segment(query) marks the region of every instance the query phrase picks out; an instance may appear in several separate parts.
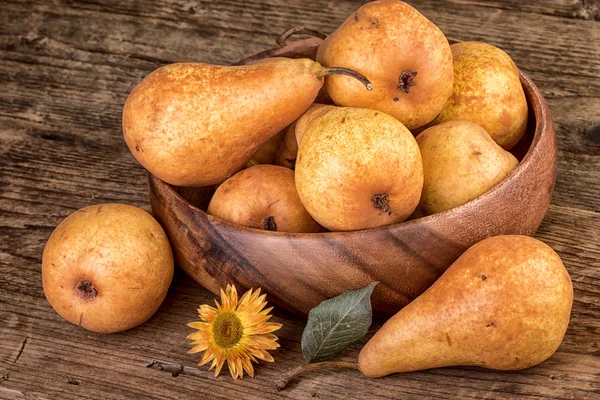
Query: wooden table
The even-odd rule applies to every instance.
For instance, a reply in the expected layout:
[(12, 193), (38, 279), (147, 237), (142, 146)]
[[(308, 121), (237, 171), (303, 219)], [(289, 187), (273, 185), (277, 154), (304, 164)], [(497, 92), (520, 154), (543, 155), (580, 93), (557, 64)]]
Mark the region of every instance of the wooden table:
[[(193, 367), (199, 357), (187, 354), (187, 322), (195, 320), (197, 305), (212, 301), (213, 296), (179, 271), (161, 309), (150, 321), (128, 332), (110, 335), (92, 334), (61, 319), (48, 304), (41, 288), (40, 261), (45, 242), (54, 228), (67, 214), (87, 205), (105, 202), (121, 202), (142, 206), (148, 204), (146, 173), (130, 154), (121, 137), (121, 108), (132, 87), (151, 71), (164, 64), (182, 60), (226, 64), (274, 46), (275, 36), (291, 26), (304, 25), (329, 33), (362, 2), (356, 1), (297, 0), (151, 1), (32, 1), (2, 0), (0, 10), (0, 398), (31, 399), (80, 399), (285, 398), (381, 398), (600, 399), (600, 21), (600, 2), (587, 0), (410, 1), (450, 36), (464, 40), (482, 40), (504, 48), (543, 91), (553, 113), (559, 141), (559, 172), (553, 202), (537, 235), (561, 254), (575, 285), (575, 300), (569, 331), (557, 353), (542, 365), (520, 372), (496, 372), (473, 368), (448, 368), (368, 380), (355, 371), (318, 373), (293, 382), (285, 391), (276, 392), (273, 382), (278, 375), (303, 361), (299, 342), (305, 321), (280, 313), (275, 319), (285, 326), (279, 333), (282, 348), (275, 353), (276, 363), (258, 366), (256, 378), (233, 381), (226, 373), (215, 380), (210, 373), (176, 376), (146, 367), (154, 358)], [(363, 341), (344, 352), (344, 359), (355, 359)]]

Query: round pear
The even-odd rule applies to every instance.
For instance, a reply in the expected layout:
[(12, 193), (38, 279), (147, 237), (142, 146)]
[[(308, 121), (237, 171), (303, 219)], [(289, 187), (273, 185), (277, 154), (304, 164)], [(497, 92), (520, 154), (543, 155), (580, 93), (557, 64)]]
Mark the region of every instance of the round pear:
[(442, 109), (452, 91), (453, 77), (452, 53), (447, 39), (440, 29), (414, 8), (404, 2), (396, 0), (381, 0), (367, 3), (346, 19), (341, 26), (324, 40), (318, 49), (317, 60), (324, 65), (351, 68), (367, 76), (373, 84), (373, 91), (367, 92), (349, 78), (342, 76), (331, 76), (326, 78), (325, 87), (332, 100), (342, 106), (375, 109), (393, 116), (411, 130), (431, 122)]
[(403, 221), (415, 210), (419, 200), (423, 183), (423, 170), (419, 148), (413, 136), (405, 126), (390, 115), (374, 110), (326, 106), (314, 112), (308, 112), (296, 122), (296, 135), (301, 138), (296, 165), (296, 186), (303, 204), (316, 221), (328, 229), (338, 231), (356, 230), (377, 227)]
[(481, 126), (468, 121), (450, 121), (429, 128), (418, 135), (416, 139), (420, 149), (423, 164), (424, 182), (419, 208), (426, 214), (438, 213), (461, 205), (484, 193), (506, 177), (518, 164), (517, 158), (499, 146)]
[(477, 42), (464, 42), (451, 45), (454, 63), (454, 82), (451, 95), (443, 108), (432, 124), (437, 124), (448, 121), (459, 120), (466, 120), (476, 123), (484, 128), (497, 143), (505, 149), (509, 150), (521, 139), (526, 129), (528, 117), (528, 108), (526, 98), (520, 80), (518, 70), (510, 56), (500, 49), (489, 44)]
[(323, 231), (322, 227), (310, 216), (299, 199), (294, 180), (294, 171), (286, 167), (270, 165), (256, 165), (239, 172), (219, 186), (212, 198), (208, 207), (208, 213), (233, 223), (253, 228), (281, 232), (316, 232)]
[(64, 219), (50, 235), (42, 256), (42, 285), (47, 299), (57, 313), (72, 323), (94, 332), (111, 333), (123, 331), (142, 324), (156, 312), (166, 295), (174, 273), (174, 261), (171, 248), (165, 232), (149, 213), (136, 207), (120, 204), (101, 204), (80, 209)]

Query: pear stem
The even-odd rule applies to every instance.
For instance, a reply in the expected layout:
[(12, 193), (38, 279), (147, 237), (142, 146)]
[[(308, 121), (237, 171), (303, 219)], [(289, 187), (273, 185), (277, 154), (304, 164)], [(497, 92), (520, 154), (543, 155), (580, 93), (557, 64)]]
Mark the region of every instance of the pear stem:
[(324, 39), (328, 36), (321, 32), (308, 28), (302, 26), (298, 26), (289, 29), (282, 33), (276, 40), (277, 44), (281, 46), (287, 45), (287, 39), (292, 36), (298, 34), (303, 34)]
[(340, 74), (349, 76), (354, 78), (358, 80), (365, 86), (368, 91), (372, 91), (373, 87), (372, 83), (363, 75), (357, 72), (350, 69), (338, 67), (324, 67), (323, 72), (319, 75), (320, 77), (328, 75), (336, 74)]
[(277, 382), (276, 380), (276, 386), (277, 390), (281, 390), (285, 388), (288, 383), (296, 377), (307, 372), (318, 371), (329, 368), (342, 369), (342, 368), (349, 369), (359, 370), (358, 362), (354, 361), (327, 361), (325, 362), (321, 362), (306, 364), (297, 367), (290, 370), (281, 376)]

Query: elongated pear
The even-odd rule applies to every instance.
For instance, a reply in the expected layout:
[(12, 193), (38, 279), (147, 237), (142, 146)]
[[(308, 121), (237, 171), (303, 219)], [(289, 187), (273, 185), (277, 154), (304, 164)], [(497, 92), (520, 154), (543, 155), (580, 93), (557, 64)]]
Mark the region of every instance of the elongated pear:
[(567, 330), (573, 299), (573, 289), (570, 277), (560, 258), (551, 248), (540, 241), (526, 236), (497, 236), (482, 241), (468, 249), (428, 290), (385, 323), (363, 348), (359, 356), (359, 368), (366, 376), (375, 378), (398, 372), (407, 372), (449, 366), (476, 366), (500, 370), (517, 370), (527, 368), (543, 362), (557, 350)]
[[(197, 63), (181, 63), (169, 65), (154, 71), (135, 87), (126, 101), (123, 112), (123, 130), (126, 143), (137, 160), (153, 174), (168, 183), (180, 186), (203, 186), (220, 183), (241, 169), (263, 144), (296, 119), (310, 106), (323, 84), (323, 76), (332, 73), (352, 73), (346, 70), (327, 68), (309, 59), (271, 58), (246, 66), (219, 66)], [(367, 85), (371, 87), (364, 77), (353, 74)]]

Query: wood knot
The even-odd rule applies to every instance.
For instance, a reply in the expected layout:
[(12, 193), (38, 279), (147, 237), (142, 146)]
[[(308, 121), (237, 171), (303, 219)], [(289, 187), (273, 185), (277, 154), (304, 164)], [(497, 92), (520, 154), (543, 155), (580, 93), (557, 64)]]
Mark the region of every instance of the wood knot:
[(584, 135), (587, 140), (591, 142), (596, 144), (600, 144), (600, 124), (598, 124), (590, 127), (585, 130)]
[(75, 385), (80, 385), (80, 382), (74, 378), (70, 377), (69, 376), (68, 383), (68, 384)]

